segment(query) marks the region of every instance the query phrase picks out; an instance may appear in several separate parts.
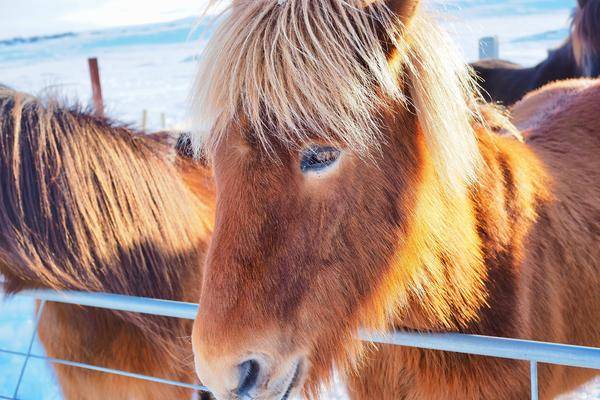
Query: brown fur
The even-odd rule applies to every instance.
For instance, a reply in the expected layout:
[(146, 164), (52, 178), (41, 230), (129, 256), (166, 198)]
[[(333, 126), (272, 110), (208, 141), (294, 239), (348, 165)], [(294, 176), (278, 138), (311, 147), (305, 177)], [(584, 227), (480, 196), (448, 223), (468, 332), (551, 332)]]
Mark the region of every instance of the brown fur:
[[(483, 177), (472, 199), (487, 272), (486, 303), (479, 317), (466, 328), (456, 327), (453, 331), (505, 337), (516, 337), (543, 341), (598, 346), (600, 342), (600, 332), (593, 322), (598, 319), (598, 299), (593, 293), (599, 281), (598, 251), (592, 248), (600, 238), (598, 200), (598, 174), (587, 170), (596, 158), (593, 154), (600, 149), (600, 139), (591, 127), (598, 125), (590, 112), (600, 97), (600, 83), (573, 82), (570, 86), (579, 94), (569, 99), (567, 108), (527, 133), (527, 145), (482, 133), (482, 149), (486, 155), (487, 177)], [(460, 399), (525, 399), (529, 391), (528, 368), (526, 363), (490, 358), (381, 346), (367, 356), (363, 367), (352, 377), (353, 398)], [(545, 365), (540, 370), (541, 398), (550, 399), (581, 384), (598, 372)], [(535, 103), (547, 94), (553, 97), (558, 95), (551, 87), (526, 98), (529, 114), (522, 119), (534, 118), (539, 109)], [(409, 323), (401, 322), (399, 326), (438, 331), (440, 327), (422, 323), (420, 311)], [(573, 130), (573, 118), (577, 116), (583, 119), (577, 130)], [(586, 188), (573, 194), (573, 182)], [(588, 293), (584, 301), (574, 293)], [(515, 106), (515, 112), (522, 111), (520, 103)], [(584, 214), (594, 216), (585, 222)], [(403, 377), (394, 383), (393, 377)]]
[(561, 47), (550, 51), (546, 60), (531, 68), (525, 68), (519, 65), (502, 60), (482, 60), (472, 64), (483, 90), (484, 97), (489, 101), (499, 102), (505, 105), (511, 105), (518, 101), (527, 93), (554, 81), (580, 77), (600, 77), (600, 0), (589, 0), (584, 2), (580, 2), (574, 13), (571, 28), (571, 35)]
[[(528, 368), (523, 362), (389, 346), (365, 346), (352, 339), (358, 328), (458, 332), (595, 346), (600, 346), (600, 299), (595, 295), (600, 284), (600, 163), (600, 122), (595, 111), (600, 100), (600, 83), (589, 84), (569, 100), (563, 111), (545, 120), (528, 136), (527, 143), (494, 134), (476, 115), (497, 123), (503, 119), (469, 101), (471, 112), (457, 107), (438, 108), (433, 92), (448, 93), (448, 105), (457, 100), (451, 94), (469, 97), (469, 91), (460, 92), (456, 71), (443, 70), (441, 65), (455, 60), (436, 56), (440, 46), (425, 47), (435, 63), (419, 64), (409, 56), (423, 46), (419, 17), (415, 17), (403, 32), (382, 26), (402, 35), (385, 41), (396, 45), (390, 53), (384, 45), (371, 51), (385, 51), (409, 101), (391, 101), (373, 113), (379, 117), (381, 151), (367, 158), (332, 133), (329, 142), (323, 132), (305, 133), (315, 143), (333, 143), (345, 152), (335, 168), (319, 177), (303, 175), (299, 167), (301, 154), (285, 140), (289, 137), (266, 125), (257, 140), (242, 103), (215, 140), (209, 140), (218, 198), (215, 229), (204, 268), (199, 314), (194, 327), (193, 342), (199, 376), (214, 389), (218, 399), (234, 399), (238, 364), (255, 354), (267, 360), (266, 377), (252, 397), (277, 400), (282, 394), (267, 383), (287, 375), (297, 359), (304, 365), (298, 383), (306, 395), (316, 395), (319, 384), (329, 378), (334, 365), (347, 374), (352, 399), (523, 399), (529, 396)], [(542, 364), (539, 371), (541, 398), (549, 399), (584, 382), (596, 372)], [(475, 180), (467, 179), (455, 162), (460, 150), (441, 158), (437, 148), (463, 134), (475, 138), (477, 166)], [(330, 6), (344, 14), (363, 11), (379, 23), (384, 20), (378, 10), (346, 8), (357, 4), (326, 0), (310, 3), (300, 0), (287, 0), (286, 7), (307, 7), (307, 20), (295, 22), (294, 30), (311, 29), (310, 18)], [(238, 57), (238, 69), (255, 72), (256, 85), (267, 84), (260, 70), (252, 70), (254, 58), (241, 55), (222, 38), (217, 38), (215, 51)], [(458, 132), (436, 129), (432, 118), (468, 119), (471, 125)], [(279, 23), (278, 8), (248, 20), (248, 26)], [(447, 172), (459, 175), (458, 183), (464, 190), (447, 190)], [(386, 37), (377, 23), (377, 31), (365, 24), (359, 34)], [(327, 64), (327, 58), (306, 48), (306, 56)], [(238, 94), (234, 91), (222, 93), (225, 104)], [(348, 54), (348, 58), (361, 65), (361, 54)], [(305, 87), (308, 95), (325, 87)], [(427, 74), (437, 74), (437, 80), (427, 81)], [(424, 90), (432, 97), (422, 99)]]
[[(178, 157), (162, 137), (148, 137), (76, 109), (62, 107), (51, 101), (44, 102), (11, 90), (1, 90), (0, 95), (0, 179), (2, 187), (0, 210), (0, 271), (6, 278), (8, 291), (13, 292), (26, 288), (44, 288), (107, 292), (193, 302), (198, 296), (198, 287), (189, 283), (199, 280), (197, 261), (203, 256), (212, 227), (213, 194), (210, 172), (191, 161)], [(93, 308), (47, 303), (41, 317), (39, 335), (49, 356), (193, 383), (189, 342), (190, 323), (182, 320), (100, 310)], [(190, 398), (189, 390), (62, 366), (55, 366), (59, 381), (66, 399), (143, 399)]]

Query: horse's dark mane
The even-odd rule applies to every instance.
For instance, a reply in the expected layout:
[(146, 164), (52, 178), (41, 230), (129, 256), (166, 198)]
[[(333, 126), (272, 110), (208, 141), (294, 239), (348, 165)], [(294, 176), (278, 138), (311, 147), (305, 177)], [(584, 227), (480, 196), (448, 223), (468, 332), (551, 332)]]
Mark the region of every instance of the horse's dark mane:
[[(203, 250), (208, 228), (200, 216), (203, 204), (184, 182), (175, 163), (176, 153), (164, 141), (142, 135), (126, 126), (93, 115), (81, 107), (64, 107), (53, 101), (43, 101), (6, 89), (0, 92), (0, 273), (6, 280), (5, 291), (12, 292), (29, 287), (107, 292), (148, 297), (191, 301), (197, 299), (197, 293), (192, 293), (183, 286), (196, 278), (198, 258)], [(151, 318), (138, 318), (129, 314), (124, 316), (141, 328), (158, 334), (170, 330), (170, 325)]]
[(572, 24), (574, 36), (585, 43), (585, 47), (596, 53), (600, 53), (600, 0), (589, 0), (583, 4), (583, 8), (578, 9), (573, 18)]
[(600, 0), (579, 0), (579, 6), (572, 12), (570, 35), (558, 48), (550, 50), (547, 58), (535, 66), (527, 68), (502, 60), (482, 60), (472, 64), (483, 89), (485, 100), (499, 102), (505, 105), (512, 105), (528, 93), (551, 82), (580, 77), (597, 77), (600, 73)]
[(506, 106), (513, 104), (522, 98), (525, 94), (550, 82), (571, 78), (578, 75), (577, 66), (573, 53), (573, 48), (570, 38), (559, 47), (548, 52), (548, 57), (537, 65), (527, 68), (522, 67), (518, 64), (503, 60), (492, 59), (488, 60), (482, 60), (472, 64), (478, 79), (481, 83), (483, 96), (488, 101), (500, 102)]

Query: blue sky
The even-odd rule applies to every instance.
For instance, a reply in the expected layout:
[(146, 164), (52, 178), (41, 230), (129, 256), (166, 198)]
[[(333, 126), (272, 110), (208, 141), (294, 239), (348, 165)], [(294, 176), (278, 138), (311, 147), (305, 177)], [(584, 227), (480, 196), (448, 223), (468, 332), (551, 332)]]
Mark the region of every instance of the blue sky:
[(98, 29), (109, 27), (168, 21), (200, 14), (207, 0), (0, 0), (0, 40), (20, 36), (31, 36), (45, 34)]

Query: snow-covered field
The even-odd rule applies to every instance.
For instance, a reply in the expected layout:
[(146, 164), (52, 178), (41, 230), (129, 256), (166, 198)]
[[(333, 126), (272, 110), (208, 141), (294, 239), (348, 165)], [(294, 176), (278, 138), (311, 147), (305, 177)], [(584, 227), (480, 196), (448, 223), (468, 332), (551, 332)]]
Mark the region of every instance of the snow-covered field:
[[(148, 128), (161, 129), (161, 113), (165, 114), (167, 127), (186, 128), (187, 97), (204, 37), (200, 34), (189, 35), (195, 20), (191, 18), (167, 23), (71, 34), (61, 38), (41, 40), (23, 44), (12, 44), (0, 41), (0, 83), (34, 94), (57, 94), (87, 104), (91, 95), (86, 59), (93, 56), (99, 59), (105, 103), (110, 116), (139, 126), (144, 108), (148, 113)], [(568, 19), (575, 0), (426, 0), (427, 7), (451, 33), (469, 61), (477, 59), (477, 39), (483, 36), (498, 35), (501, 43), (500, 56), (529, 66), (546, 57), (547, 49), (558, 46), (568, 33)], [(19, 298), (0, 301), (0, 348), (26, 352), (29, 345), (32, 331), (34, 306), (31, 301)], [(62, 398), (49, 369), (42, 361), (30, 360), (19, 388), (18, 398), (24, 400), (49, 400)], [(0, 396), (12, 398), (23, 363), (22, 357), (0, 354)], [(600, 379), (577, 393), (560, 400), (600, 399)], [(42, 354), (42, 347), (36, 340), (33, 344), (33, 353)], [(338, 389), (327, 398), (343, 398)]]

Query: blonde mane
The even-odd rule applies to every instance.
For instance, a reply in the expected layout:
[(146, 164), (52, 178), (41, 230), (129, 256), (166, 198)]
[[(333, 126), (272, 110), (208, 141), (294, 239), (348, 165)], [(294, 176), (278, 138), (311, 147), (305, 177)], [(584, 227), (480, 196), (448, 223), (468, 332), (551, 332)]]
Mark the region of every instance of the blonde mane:
[[(204, 50), (194, 92), (193, 107), (197, 126), (210, 127), (209, 133), (195, 135), (194, 146), (210, 154), (226, 133), (228, 125), (243, 116), (256, 141), (269, 152), (273, 138), (289, 146), (301, 145), (312, 139), (340, 142), (359, 154), (366, 154), (382, 145), (379, 117), (381, 111), (395, 102), (415, 110), (441, 180), (451, 187), (462, 187), (474, 178), (480, 158), (472, 126), (473, 118), (477, 111), (475, 89), (468, 71), (448, 37), (426, 18), (419, 14), (405, 27), (381, 0), (364, 8), (362, 0), (254, 0), (234, 2)], [(397, 48), (397, 66), (388, 63), (389, 50), (381, 44), (387, 42)]]

